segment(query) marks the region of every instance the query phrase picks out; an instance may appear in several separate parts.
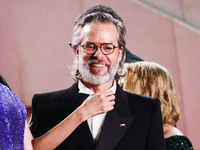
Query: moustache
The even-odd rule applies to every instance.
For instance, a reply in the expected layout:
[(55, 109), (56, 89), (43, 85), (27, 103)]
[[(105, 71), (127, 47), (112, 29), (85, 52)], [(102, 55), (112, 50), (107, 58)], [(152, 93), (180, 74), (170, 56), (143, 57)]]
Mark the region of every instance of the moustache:
[(89, 65), (93, 63), (102, 63), (108, 65), (106, 66), (110, 66), (111, 63), (108, 61), (102, 59), (98, 60), (94, 58), (90, 58), (87, 62)]

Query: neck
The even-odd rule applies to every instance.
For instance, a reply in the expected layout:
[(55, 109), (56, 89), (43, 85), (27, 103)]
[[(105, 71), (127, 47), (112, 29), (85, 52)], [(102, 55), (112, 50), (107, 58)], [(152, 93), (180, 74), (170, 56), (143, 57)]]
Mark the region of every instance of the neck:
[(100, 85), (95, 85), (88, 82), (85, 82), (83, 79), (82, 81), (85, 86), (95, 93), (97, 93), (105, 91), (112, 87), (114, 82), (114, 79), (111, 79), (110, 81), (104, 84)]
[(169, 124), (163, 124), (163, 129), (164, 133), (165, 133), (171, 130), (174, 126)]
[(169, 124), (163, 124), (164, 138), (167, 138), (174, 135), (172, 133), (174, 127), (175, 126), (173, 126)]

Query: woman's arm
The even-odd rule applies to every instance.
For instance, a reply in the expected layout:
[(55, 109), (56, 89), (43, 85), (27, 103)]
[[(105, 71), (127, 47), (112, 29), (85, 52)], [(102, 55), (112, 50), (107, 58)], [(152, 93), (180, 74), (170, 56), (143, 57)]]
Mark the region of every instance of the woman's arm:
[(59, 124), (50, 130), (42, 136), (36, 139), (32, 140), (33, 149), (35, 150), (40, 149), (53, 149), (55, 148), (65, 140), (81, 123), (91, 117), (112, 110), (114, 107), (115, 102), (114, 101), (115, 97), (111, 91), (107, 91), (107, 92), (100, 93), (89, 96), (81, 106), (80, 106)]
[(25, 127), (24, 140), (24, 146), (25, 150), (33, 150), (32, 143), (31, 141), (34, 139), (32, 135), (28, 126), (27, 122), (25, 122)]

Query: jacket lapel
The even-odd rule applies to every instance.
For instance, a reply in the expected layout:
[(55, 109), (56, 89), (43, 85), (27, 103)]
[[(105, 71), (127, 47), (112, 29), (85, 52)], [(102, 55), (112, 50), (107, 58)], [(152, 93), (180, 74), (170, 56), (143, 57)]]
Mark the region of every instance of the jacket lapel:
[(80, 149), (89, 150), (93, 150), (95, 143), (95, 141), (94, 141), (90, 131), (89, 128), (87, 121), (84, 122), (72, 133), (70, 137), (73, 141)]
[[(134, 119), (135, 115), (132, 114), (129, 107), (127, 94), (118, 85), (117, 87), (115, 103), (115, 107), (113, 111), (108, 112), (98, 141), (96, 144), (95, 150), (111, 150), (118, 143), (130, 126)], [(95, 141), (94, 141), (89, 128), (87, 121), (84, 121), (68, 138), (72, 140), (80, 149), (84, 149), (91, 150), (93, 149), (95, 145)], [(63, 108), (62, 111), (63, 118), (64, 118), (77, 108), (78, 104), (77, 103), (78, 84), (76, 82), (69, 90), (65, 95), (61, 107)], [(120, 124), (122, 124), (121, 128)]]
[[(95, 143), (95, 141), (94, 141), (88, 125), (87, 121), (84, 121), (83, 123), (78, 126), (76, 130), (72, 133), (71, 138), (76, 144), (81, 149), (93, 150)], [(87, 94), (79, 93), (77, 94), (76, 107), (80, 106), (85, 99), (90, 95)]]
[(95, 150), (109, 150), (113, 149), (116, 144), (118, 143), (130, 126), (136, 116), (131, 113), (129, 106), (127, 94), (118, 86), (117, 89), (116, 93), (116, 97), (115, 102), (116, 102), (114, 110), (108, 112), (106, 117), (105, 122), (103, 127), (97, 144)]
[[(85, 121), (77, 127), (73, 133), (66, 139), (71, 140), (72, 140), (79, 149), (83, 149), (92, 150), (94, 146), (95, 143), (91, 134), (87, 121)], [(73, 84), (65, 94), (61, 107), (62, 107), (62, 118), (64, 118), (69, 115), (80, 105), (82, 100), (87, 98), (89, 96), (85, 94), (78, 94), (78, 83), (74, 83), (76, 84)]]

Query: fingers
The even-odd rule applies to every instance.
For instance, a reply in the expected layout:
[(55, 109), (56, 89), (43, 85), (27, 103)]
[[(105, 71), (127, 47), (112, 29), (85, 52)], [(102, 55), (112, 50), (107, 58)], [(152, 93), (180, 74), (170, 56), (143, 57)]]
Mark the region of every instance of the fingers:
[(115, 101), (111, 101), (109, 105), (107, 106), (107, 110), (105, 111), (109, 111), (113, 109), (114, 109)]
[(110, 96), (114, 95), (113, 94), (113, 93), (110, 89), (109, 91), (105, 91), (98, 94), (100, 94), (107, 97)]
[(114, 96), (112, 91), (108, 91), (100, 93), (99, 94), (99, 105), (100, 105), (103, 112), (106, 112), (111, 110), (114, 109), (115, 102), (114, 99), (115, 101), (115, 96)]
[(88, 97), (84, 103), (87, 109), (92, 116), (103, 113), (107, 112), (113, 109), (114, 109), (115, 102), (114, 99), (115, 101), (115, 96), (114, 96), (112, 91), (107, 91), (105, 92), (104, 92), (93, 94)]
[(111, 90), (107, 91), (106, 91), (99, 93), (93, 95), (98, 95), (99, 97), (99, 99), (108, 101), (112, 101), (116, 98), (115, 97), (113, 93)]

